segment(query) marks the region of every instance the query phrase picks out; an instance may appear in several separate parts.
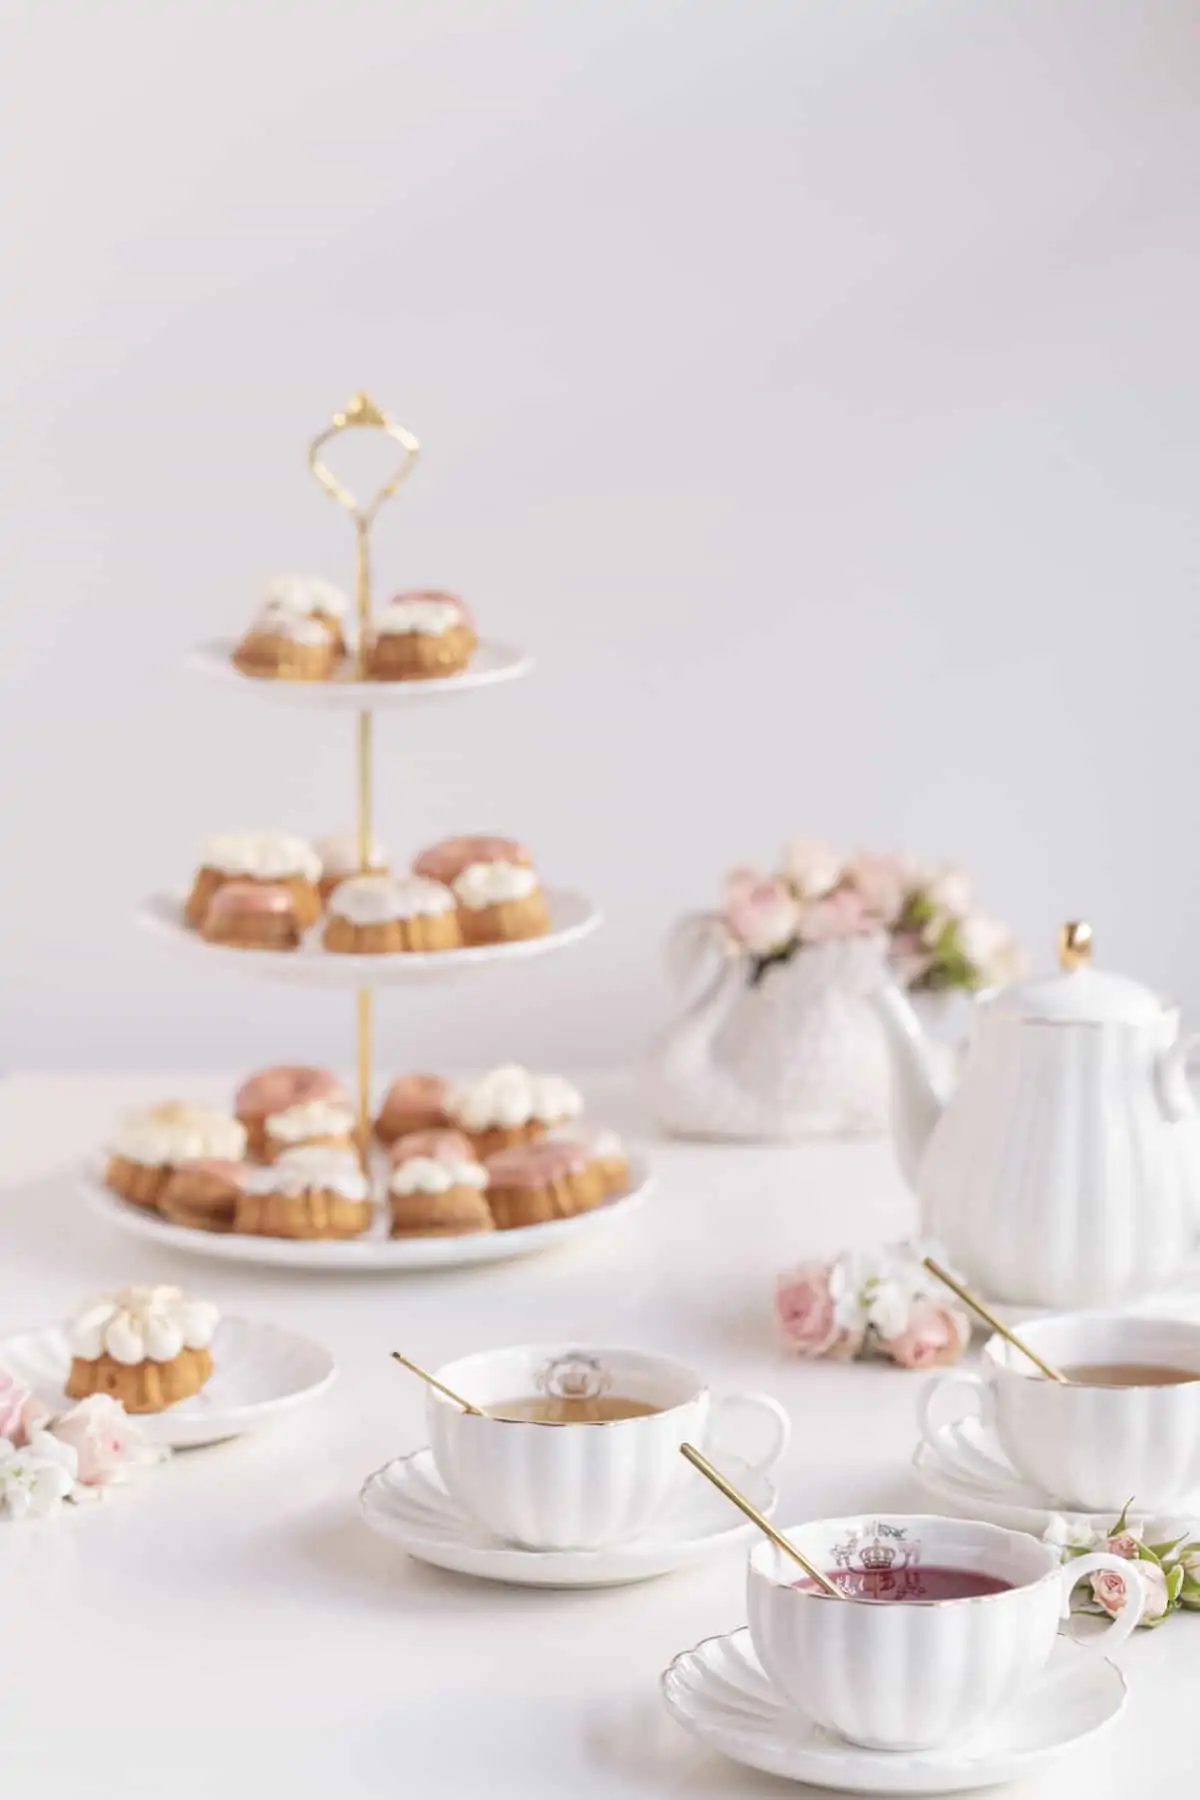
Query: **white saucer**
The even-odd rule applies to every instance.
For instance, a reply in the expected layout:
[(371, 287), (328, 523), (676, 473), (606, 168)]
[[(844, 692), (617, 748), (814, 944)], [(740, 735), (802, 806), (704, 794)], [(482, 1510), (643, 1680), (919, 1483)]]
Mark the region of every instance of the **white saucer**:
[[(654, 1537), (600, 1550), (532, 1551), (504, 1543), (470, 1520), (447, 1494), (436, 1471), (430, 1449), (424, 1448), (386, 1465), (368, 1478), (359, 1494), (365, 1520), (373, 1530), (399, 1544), (415, 1559), (452, 1571), (516, 1585), (555, 1587), (595, 1588), (633, 1583), (685, 1569), (752, 1538), (756, 1532), (708, 1483), (689, 1483), (675, 1506), (657, 1524)], [(778, 1491), (768, 1476), (724, 1452), (721, 1460), (729, 1478), (769, 1517), (778, 1505)]]
[[(249, 1319), (222, 1317), (212, 1343), (213, 1375), (198, 1393), (160, 1413), (138, 1414), (136, 1420), (153, 1442), (175, 1448), (193, 1447), (223, 1441), (266, 1426), (297, 1404), (314, 1400), (329, 1387), (335, 1376), (334, 1358), (322, 1345), (290, 1331)], [(0, 1341), (0, 1365), (27, 1383), (53, 1412), (64, 1411), (75, 1403), (63, 1391), (71, 1361), (65, 1330), (57, 1324), (16, 1334)]]
[[(970, 1518), (1041, 1536), (1055, 1515), (1095, 1531), (1106, 1529), (1114, 1523), (1115, 1512), (1088, 1513), (1064, 1507), (1018, 1476), (993, 1433), (972, 1418), (937, 1431), (937, 1450), (922, 1441), (912, 1459), (913, 1470), (924, 1491), (955, 1516)], [(1134, 1503), (1129, 1515), (1132, 1522), (1146, 1524), (1148, 1542), (1164, 1542), (1179, 1536), (1195, 1520), (1200, 1520), (1200, 1493), (1194, 1507), (1168, 1516), (1139, 1512)]]
[(427, 701), (468, 693), (524, 676), (532, 668), (532, 657), (510, 646), (486, 640), (480, 642), (467, 669), (458, 674), (428, 680), (359, 682), (352, 679), (353, 669), (348, 662), (332, 681), (302, 682), (251, 677), (242, 673), (231, 661), (236, 641), (227, 638), (198, 646), (187, 656), (189, 666), (230, 688), (263, 697), (272, 702), (305, 709), (382, 711), (408, 707)]
[(99, 1159), (89, 1165), (79, 1186), (90, 1211), (126, 1233), (157, 1244), (220, 1260), (319, 1271), (414, 1271), (508, 1261), (600, 1234), (639, 1208), (653, 1189), (653, 1179), (643, 1161), (630, 1155), (627, 1190), (591, 1210), (569, 1218), (507, 1230), (484, 1231), (451, 1237), (388, 1238), (385, 1211), (379, 1206), (375, 1224), (358, 1238), (346, 1240), (290, 1239), (200, 1230), (173, 1224), (152, 1209), (125, 1202), (103, 1184)]
[(983, 1731), (949, 1746), (921, 1752), (882, 1752), (858, 1747), (812, 1723), (786, 1702), (758, 1667), (747, 1628), (706, 1640), (675, 1659), (660, 1680), (669, 1713), (692, 1735), (740, 1764), (827, 1790), (891, 1795), (938, 1794), (977, 1789), (1027, 1776), (1110, 1725), (1124, 1706), (1127, 1692), (1122, 1674), (1110, 1662), (1083, 1653), (1061, 1637), (1043, 1674), (1027, 1693)]
[(450, 977), (469, 970), (519, 961), (552, 953), (590, 934), (603, 922), (600, 910), (580, 894), (547, 888), (544, 892), (552, 928), (540, 937), (442, 951), (383, 954), (333, 953), (322, 948), (320, 923), (312, 929), (296, 950), (246, 949), (211, 943), (184, 923), (182, 895), (161, 893), (146, 900), (136, 913), (137, 922), (183, 954), (202, 961), (211, 969), (224, 965), (227, 970), (309, 986), (361, 989)]

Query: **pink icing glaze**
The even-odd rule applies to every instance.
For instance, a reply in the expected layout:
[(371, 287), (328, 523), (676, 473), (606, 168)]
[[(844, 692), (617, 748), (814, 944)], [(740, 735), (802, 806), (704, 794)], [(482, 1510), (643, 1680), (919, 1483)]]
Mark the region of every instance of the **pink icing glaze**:
[(485, 1165), (490, 1185), (507, 1187), (514, 1186), (537, 1186), (585, 1169), (589, 1160), (582, 1146), (568, 1142), (539, 1140), (504, 1149), (486, 1160)]
[(280, 1113), (295, 1105), (326, 1098), (344, 1100), (346, 1096), (341, 1084), (329, 1071), (298, 1065), (281, 1065), (261, 1071), (247, 1079), (238, 1089), (235, 1098), (235, 1107), (239, 1114), (268, 1116)]
[(175, 1167), (179, 1170), (190, 1173), (210, 1175), (239, 1187), (243, 1185), (245, 1170), (244, 1164), (221, 1158), (211, 1157), (200, 1157), (183, 1160)]
[(527, 848), (515, 840), (492, 835), (468, 835), (446, 839), (428, 848), (419, 855), (413, 866), (416, 874), (449, 884), (471, 864), (501, 861), (528, 866), (532, 859)]
[(389, 1159), (393, 1166), (415, 1157), (433, 1158), (439, 1160), (470, 1162), (475, 1160), (473, 1149), (468, 1139), (455, 1130), (432, 1128), (408, 1133), (395, 1140), (388, 1150)]
[(401, 1110), (427, 1110), (443, 1108), (451, 1093), (451, 1084), (444, 1078), (436, 1075), (415, 1073), (398, 1077), (389, 1086), (382, 1103), (381, 1113), (393, 1108)]
[(281, 884), (240, 881), (232, 881), (222, 885), (209, 903), (206, 918), (236, 915), (282, 915), (294, 912), (294, 900), (289, 888)]
[(474, 622), (471, 612), (461, 597), (448, 591), (433, 589), (404, 590), (393, 596), (392, 603), (412, 600), (437, 602), (454, 605), (457, 609), (461, 621), (465, 624), (473, 626)]

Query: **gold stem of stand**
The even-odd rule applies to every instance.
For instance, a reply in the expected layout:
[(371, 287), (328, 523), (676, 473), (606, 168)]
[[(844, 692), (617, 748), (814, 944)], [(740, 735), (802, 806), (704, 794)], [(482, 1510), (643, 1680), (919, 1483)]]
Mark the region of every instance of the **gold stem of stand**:
[[(357, 714), (357, 854), (360, 874), (370, 871), (373, 831), (373, 737), (371, 712), (364, 709)], [(370, 1141), (373, 1052), (373, 999), (371, 990), (363, 987), (356, 992), (356, 1051), (359, 1142), (364, 1156)], [(356, 516), (356, 594), (358, 623), (357, 674), (360, 681), (365, 678), (367, 643), (371, 614), (369, 522)]]
[[(361, 391), (310, 444), (308, 455), (310, 469), (323, 486), (352, 516), (356, 537), (356, 595), (358, 630), (356, 674), (360, 681), (365, 678), (371, 620), (370, 531), (380, 507), (393, 496), (420, 453), (417, 439), (383, 412)], [(401, 445), (405, 457), (394, 474), (364, 507), (320, 459), (325, 444), (345, 430), (355, 428), (374, 428)], [(357, 716), (357, 853), (360, 874), (370, 871), (373, 830), (373, 739), (371, 710), (363, 709)], [(356, 991), (356, 1033), (359, 1138), (364, 1154), (369, 1142), (373, 1056), (373, 994), (368, 987)]]

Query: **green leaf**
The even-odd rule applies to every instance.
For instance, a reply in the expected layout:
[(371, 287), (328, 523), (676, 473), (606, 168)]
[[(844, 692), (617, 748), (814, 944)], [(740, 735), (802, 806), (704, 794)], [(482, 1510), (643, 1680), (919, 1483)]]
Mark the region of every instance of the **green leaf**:
[(1172, 1611), (1179, 1603), (1184, 1577), (1184, 1572), (1181, 1566), (1177, 1565), (1166, 1573), (1166, 1587), (1167, 1595)]
[(1180, 1591), (1179, 1604), (1182, 1609), (1200, 1611), (1200, 1587), (1193, 1588), (1189, 1593), (1186, 1584)]
[(910, 893), (905, 899), (898, 923), (898, 929), (903, 930), (918, 931), (935, 916), (935, 907), (925, 894), (917, 890)]
[(1147, 1546), (1162, 1562), (1172, 1559), (1178, 1554), (1183, 1554), (1189, 1546), (1185, 1545), (1183, 1539), (1172, 1540), (1172, 1541), (1154, 1544)]
[(1159, 1556), (1152, 1547), (1144, 1544), (1139, 1544), (1135, 1560), (1146, 1561), (1160, 1568), (1163, 1566)]
[(1128, 1530), (1128, 1512), (1133, 1503), (1132, 1495), (1125, 1503), (1119, 1518), (1107, 1535), (1110, 1537), (1117, 1536)]

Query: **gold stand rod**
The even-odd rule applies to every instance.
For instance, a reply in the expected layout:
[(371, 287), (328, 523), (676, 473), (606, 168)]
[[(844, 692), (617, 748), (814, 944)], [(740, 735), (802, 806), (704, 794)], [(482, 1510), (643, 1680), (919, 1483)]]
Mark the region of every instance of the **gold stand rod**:
[[(381, 506), (394, 495), (419, 455), (418, 439), (379, 409), (364, 393), (358, 392), (351, 401), (310, 444), (308, 455), (310, 469), (324, 488), (352, 516), (356, 540), (356, 567), (355, 584), (358, 631), (355, 673), (360, 681), (365, 679), (371, 616), (370, 531)], [(347, 429), (374, 428), (401, 445), (405, 457), (394, 474), (366, 505), (361, 505), (320, 458), (325, 444)], [(370, 871), (373, 834), (373, 738), (371, 710), (362, 709), (357, 718), (357, 853), (360, 874)], [(369, 1142), (373, 1056), (373, 996), (368, 987), (356, 991), (356, 1048), (359, 1136), (364, 1156)]]

